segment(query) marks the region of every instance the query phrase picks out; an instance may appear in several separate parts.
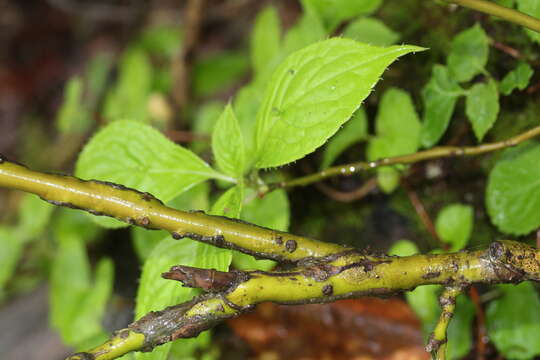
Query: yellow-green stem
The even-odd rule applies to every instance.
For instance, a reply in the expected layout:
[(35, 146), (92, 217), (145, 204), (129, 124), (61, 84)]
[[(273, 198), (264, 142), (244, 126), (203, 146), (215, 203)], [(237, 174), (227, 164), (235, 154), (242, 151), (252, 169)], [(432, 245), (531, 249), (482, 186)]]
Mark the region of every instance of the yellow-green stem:
[(481, 0), (447, 0), (448, 2), (457, 4), (461, 6), (469, 8), (491, 15), (495, 16), (537, 32), (540, 32), (540, 20), (516, 10), (502, 6), (491, 1)]

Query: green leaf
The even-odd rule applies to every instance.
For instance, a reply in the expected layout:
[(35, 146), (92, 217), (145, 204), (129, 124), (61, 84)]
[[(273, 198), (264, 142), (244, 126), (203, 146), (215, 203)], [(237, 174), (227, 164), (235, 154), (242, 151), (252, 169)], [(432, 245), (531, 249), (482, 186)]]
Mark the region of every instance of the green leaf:
[(273, 75), (257, 117), (256, 139), (258, 160), (255, 165), (258, 169), (279, 166), (301, 158), (319, 147), (347, 121), (368, 95), (386, 67), (402, 55), (423, 49), (415, 46), (397, 46), (382, 48), (361, 44), (349, 39), (333, 38), (312, 45), (292, 54), (281, 64)]
[(357, 41), (379, 46), (389, 46), (395, 44), (401, 36), (388, 27), (381, 21), (375, 18), (366, 17), (355, 20), (348, 25), (343, 32), (343, 36)]
[(276, 10), (273, 6), (268, 6), (258, 14), (255, 20), (255, 24), (250, 39), (250, 52), (253, 69), (256, 77), (260, 77), (269, 72), (274, 68), (280, 56), (281, 45), (280, 40), (281, 32), (279, 16)]
[(247, 71), (249, 63), (247, 56), (239, 52), (222, 52), (197, 62), (194, 66), (193, 75), (193, 90), (196, 96), (201, 97), (209, 96), (217, 92), (225, 89), (231, 86), (240, 80)]
[(326, 25), (327, 29), (331, 32), (341, 23), (346, 20), (348, 20), (358, 16), (370, 14), (377, 10), (381, 4), (383, 0), (310, 0), (309, 2), (315, 7)]
[[(367, 156), (370, 161), (384, 158), (413, 153), (418, 149), (421, 125), (410, 96), (407, 92), (396, 88), (391, 88), (384, 93), (380, 102), (379, 109), (376, 120), (376, 128), (377, 136), (370, 140), (367, 150)], [(377, 169), (379, 184), (384, 191), (388, 193), (394, 190), (399, 185), (399, 173), (393, 168), (383, 168)]]
[(231, 104), (228, 104), (223, 111), (216, 124), (212, 136), (212, 148), (215, 160), (219, 169), (230, 176), (241, 179), (245, 171), (246, 159), (243, 137), (236, 117)]
[(353, 115), (351, 119), (329, 140), (325, 147), (323, 157), (321, 164), (321, 169), (326, 169), (348, 148), (352, 145), (366, 139), (368, 134), (368, 125), (366, 113), (363, 108), (359, 108)]
[[(218, 101), (210, 101), (198, 107), (192, 126), (192, 130), (195, 134), (210, 137), (217, 121), (225, 108), (225, 103)], [(210, 146), (209, 142), (204, 140), (195, 140), (190, 143), (190, 149), (196, 153), (200, 153)]]
[(182, 30), (177, 26), (162, 25), (150, 27), (144, 30), (136, 44), (138, 46), (145, 51), (150, 53), (169, 58), (175, 55), (181, 48), (183, 35)]
[(393, 192), (399, 185), (400, 181), (400, 172), (392, 167), (384, 167), (377, 169), (377, 178), (378, 184), (380, 188), (384, 193), (389, 194)]
[(4, 226), (0, 226), (0, 247), (3, 251), (0, 251), (0, 302), (5, 297), (4, 288), (7, 282), (12, 276), (22, 253), (24, 243), (22, 238), (18, 236), (14, 228)]
[(89, 112), (83, 102), (83, 80), (79, 77), (72, 77), (67, 83), (64, 90), (64, 100), (58, 112), (56, 123), (58, 131), (63, 134), (74, 133), (82, 133), (89, 129), (92, 124), (92, 120)]
[(426, 334), (431, 332), (439, 317), (440, 312), (441, 312), (438, 299), (438, 295), (441, 289), (441, 285), (425, 285), (416, 288), (412, 291), (405, 293), (407, 301), (422, 322), (423, 332)]
[[(255, 154), (255, 142), (256, 120), (257, 112), (260, 107), (262, 100), (262, 93), (266, 87), (266, 83), (252, 83), (241, 88), (238, 92), (233, 103), (234, 111), (237, 117), (243, 136), (246, 152), (246, 154)], [(251, 163), (246, 166), (251, 167)]]
[(500, 83), (500, 90), (502, 94), (506, 95), (510, 95), (515, 89), (524, 90), (528, 86), (530, 79), (533, 75), (534, 71), (528, 63), (522, 61), (518, 64), (516, 68), (508, 73), (505, 76)]
[(142, 50), (134, 49), (130, 49), (124, 53), (120, 62), (119, 73), (117, 83), (113, 89), (108, 95), (105, 101), (103, 116), (109, 121), (113, 121), (126, 119), (144, 122), (148, 121), (148, 97), (151, 90), (153, 75), (152, 67), (147, 56)]
[(403, 239), (394, 243), (388, 252), (389, 255), (405, 256), (409, 256), (414, 255), (419, 253), (419, 251), (416, 245), (416, 244), (409, 240)]
[(212, 212), (218, 214), (231, 218), (239, 218), (241, 213), (243, 198), (244, 200), (244, 189), (242, 185), (236, 185), (228, 190), (220, 196), (214, 205)]
[[(163, 202), (167, 202), (197, 184), (210, 178), (219, 178), (223, 180), (231, 181), (233, 180), (217, 172), (192, 152), (170, 141), (150, 126), (135, 122), (127, 121), (119, 121), (110, 124), (101, 130), (90, 140), (81, 153), (76, 165), (76, 176), (85, 179), (93, 179), (109, 181), (152, 193)], [(113, 219), (94, 218), (102, 225), (110, 227), (121, 227), (127, 225)]]
[[(526, 14), (536, 18), (540, 18), (540, 2), (537, 0), (517, 0), (517, 6), (518, 10)], [(523, 28), (529, 37), (535, 42), (540, 44), (540, 34), (535, 31)]]
[(450, 244), (453, 252), (461, 250), (466, 246), (472, 233), (474, 218), (474, 212), (472, 206), (457, 203), (445, 206), (439, 213), (436, 220), (436, 230), (441, 239), (446, 243)]
[(309, 45), (324, 39), (327, 35), (322, 22), (316, 10), (314, 9), (309, 0), (302, 0), (303, 13), (300, 19), (286, 34), (283, 41), (283, 52), (282, 56), (286, 56)]
[(535, 141), (530, 141), (515, 148), (506, 150), (489, 175), (486, 193), (486, 204), (491, 221), (503, 232), (518, 235), (526, 234), (540, 227), (540, 165), (540, 144)]
[[(290, 213), (289, 202), (285, 190), (277, 190), (265, 195), (262, 199), (254, 196), (255, 194), (252, 190), (246, 194), (246, 198), (253, 198), (250, 202), (244, 205), (242, 210), (241, 219), (260, 226), (282, 231), (287, 231), (289, 226), (289, 219)], [(234, 251), (233, 263), (236, 268), (241, 269), (253, 269), (268, 270), (274, 267), (276, 263), (269, 260), (257, 260), (252, 256)]]
[(495, 81), (491, 80), (486, 83), (478, 83), (472, 86), (467, 95), (466, 100), (466, 114), (472, 124), (473, 129), (478, 141), (482, 141), (487, 131), (492, 127), (496, 120), (499, 112), (499, 96), (497, 86)]
[(446, 130), (454, 110), (457, 99), (466, 93), (450, 76), (447, 68), (441, 65), (434, 65), (432, 76), (422, 91), (422, 95), (424, 106), (424, 110), (423, 125), (420, 140), (423, 147), (427, 148), (431, 147), (438, 142)]
[[(188, 191), (181, 194), (171, 201), (166, 205), (176, 209), (187, 211), (195, 210), (207, 211), (209, 208), (209, 197), (210, 187), (208, 182), (204, 182), (195, 186)], [(140, 260), (144, 262), (155, 247), (160, 241), (171, 236), (168, 232), (162, 230), (152, 231), (139, 227), (132, 227), (131, 229), (132, 233), (133, 245)]]
[(50, 282), (51, 286), (50, 293), (50, 324), (59, 331), (63, 341), (68, 344), (77, 348), (94, 347), (108, 337), (101, 324), (106, 304), (112, 291), (113, 275), (113, 263), (108, 259), (102, 259), (97, 265), (94, 282), (91, 281), (91, 271), (84, 245), (84, 239), (78, 234), (57, 232), (57, 239), (59, 246), (53, 261)]
[(450, 53), (447, 60), (449, 71), (453, 78), (459, 82), (469, 81), (475, 76), (485, 71), (485, 66), (488, 60), (489, 48), (488, 39), (486, 34), (480, 25), (477, 24), (472, 27), (458, 34), (452, 41)]
[[(377, 136), (370, 141), (368, 149), (368, 160), (374, 160), (382, 158), (408, 154), (416, 152), (419, 146), (419, 138), (421, 127), (419, 119), (409, 94), (402, 90), (395, 88), (391, 88), (384, 93), (380, 102), (379, 109), (376, 120), (376, 130)], [(380, 147), (377, 143), (383, 143)]]
[(499, 285), (499, 289), (503, 292), (503, 296), (489, 303), (486, 312), (486, 317), (489, 337), (493, 342), (500, 353), (505, 357), (511, 359), (531, 359), (540, 354), (540, 342), (538, 336), (540, 332), (540, 300), (533, 285), (529, 282), (524, 282), (516, 286), (514, 285)]
[[(137, 319), (152, 311), (160, 310), (168, 306), (187, 301), (200, 291), (183, 287), (177, 282), (161, 278), (161, 273), (168, 270), (171, 266), (181, 264), (194, 267), (226, 271), (231, 263), (232, 250), (221, 249), (202, 243), (185, 239), (181, 241), (174, 240), (169, 235), (158, 243), (144, 264), (137, 296), (136, 317)], [(211, 213), (215, 215), (224, 215), (227, 210), (230, 216), (239, 215), (242, 202), (242, 189), (237, 186), (223, 194), (213, 207)], [(193, 339), (182, 339), (175, 342), (175, 346), (181, 347), (184, 357), (192, 354), (197, 348), (208, 344), (208, 333), (204, 333)], [(172, 343), (167, 343), (155, 349), (151, 354), (137, 353), (136, 360), (166, 360), (171, 349)]]
[(55, 208), (54, 206), (44, 201), (37, 196), (32, 194), (25, 194), (22, 200), (20, 209), (19, 210), (19, 222), (17, 226), (19, 230), (18, 233), (24, 237), (25, 241), (30, 238), (39, 236), (47, 227), (52, 213)]

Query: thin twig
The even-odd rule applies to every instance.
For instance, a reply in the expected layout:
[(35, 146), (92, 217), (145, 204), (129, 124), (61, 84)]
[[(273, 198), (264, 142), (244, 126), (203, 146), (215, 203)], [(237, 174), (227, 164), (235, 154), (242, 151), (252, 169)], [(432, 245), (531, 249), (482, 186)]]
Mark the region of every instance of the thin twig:
[(461, 6), (473, 9), (490, 15), (495, 16), (537, 32), (540, 32), (540, 20), (514, 9), (509, 8), (499, 5), (492, 1), (480, 0), (447, 0), (448, 2), (457, 4)]
[(476, 360), (485, 360), (486, 356), (486, 343), (487, 335), (485, 317), (484, 311), (482, 307), (482, 302), (475, 286), (471, 286), (469, 293), (471, 299), (476, 308), (477, 328), (477, 339)]
[(349, 192), (345, 192), (336, 190), (329, 186), (323, 183), (316, 183), (315, 186), (323, 193), (335, 201), (347, 203), (353, 202), (361, 199), (366, 196), (378, 187), (378, 181), (376, 177), (373, 177), (360, 186), (359, 188)]
[(199, 37), (204, 5), (204, 0), (189, 0), (186, 5), (184, 20), (184, 24), (185, 34), (182, 47), (174, 57), (172, 63), (172, 77), (174, 80), (174, 85), (172, 95), (175, 105), (175, 110), (182, 109), (186, 104), (189, 98), (190, 86), (191, 81), (189, 76), (195, 48)]
[(405, 189), (407, 193), (409, 199), (421, 221), (424, 226), (432, 236), (440, 247), (444, 250), (449, 250), (449, 245), (446, 243), (444, 243), (438, 234), (431, 218), (427, 212), (422, 202), (415, 191), (409, 186), (405, 179), (402, 179), (401, 184)]
[(440, 158), (461, 157), (475, 156), (515, 146), (525, 141), (540, 135), (540, 125), (516, 136), (503, 141), (492, 143), (483, 144), (476, 146), (461, 147), (455, 146), (441, 146), (411, 154), (387, 158), (366, 162), (367, 161), (358, 162), (332, 167), (316, 173), (286, 181), (268, 184), (268, 188), (265, 192), (280, 188), (289, 188), (309, 185), (334, 176), (348, 176), (383, 166), (387, 166), (399, 164), (410, 164), (423, 161)]

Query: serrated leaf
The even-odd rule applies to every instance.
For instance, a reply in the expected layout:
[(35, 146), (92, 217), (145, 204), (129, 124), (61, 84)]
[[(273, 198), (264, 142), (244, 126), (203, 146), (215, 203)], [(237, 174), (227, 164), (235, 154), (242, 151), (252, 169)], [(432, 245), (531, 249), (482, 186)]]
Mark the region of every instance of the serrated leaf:
[(233, 177), (241, 179), (245, 171), (246, 157), (243, 138), (239, 125), (231, 104), (228, 104), (220, 116), (214, 128), (212, 135), (212, 148), (215, 160), (220, 170)]
[(527, 86), (534, 72), (534, 71), (528, 63), (524, 62), (520, 62), (515, 69), (506, 74), (500, 83), (500, 90), (502, 94), (506, 95), (510, 95), (515, 89), (524, 90)]
[(423, 88), (422, 93), (424, 108), (423, 123), (420, 140), (423, 147), (428, 148), (437, 143), (443, 135), (447, 128), (455, 107), (456, 102), (459, 97), (465, 94), (463, 90), (450, 76), (447, 68), (441, 65), (434, 65), (432, 75), (427, 85)]
[(153, 75), (152, 67), (147, 56), (142, 50), (133, 48), (125, 52), (120, 62), (118, 79), (116, 85), (108, 95), (105, 100), (103, 116), (109, 121), (114, 121), (127, 119), (144, 122), (148, 121), (148, 97), (151, 90)]
[[(367, 156), (370, 161), (384, 158), (413, 153), (418, 149), (421, 126), (410, 95), (405, 91), (395, 88), (391, 88), (384, 93), (380, 102), (379, 109), (376, 120), (376, 129), (377, 135), (369, 141), (367, 152)], [(383, 168), (377, 169), (379, 184), (384, 191), (388, 193), (392, 192), (399, 184), (399, 173), (393, 168)]]
[(304, 12), (298, 22), (284, 35), (282, 55), (283, 57), (314, 43), (324, 39), (327, 35), (322, 22), (316, 10), (314, 9), (309, 0), (301, 1)]
[(486, 317), (489, 337), (504, 357), (511, 359), (531, 359), (536, 356), (540, 355), (540, 342), (538, 338), (540, 331), (540, 300), (533, 285), (529, 282), (524, 282), (516, 286), (514, 285), (499, 285), (499, 289), (503, 292), (503, 296), (490, 302), (486, 311)]
[(361, 42), (378, 46), (387, 46), (395, 44), (401, 36), (388, 27), (381, 21), (375, 18), (366, 17), (355, 20), (348, 25), (343, 32), (343, 36)]
[[(93, 179), (109, 181), (152, 193), (162, 201), (167, 202), (197, 184), (210, 178), (218, 178), (228, 181), (233, 180), (217, 172), (192, 152), (170, 141), (159, 132), (148, 125), (130, 121), (118, 121), (108, 125), (97, 133), (84, 148), (79, 157), (76, 166), (76, 176), (85, 179)], [(128, 226), (114, 219), (94, 218), (103, 226), (112, 227)]]
[[(196, 295), (200, 291), (183, 287), (177, 282), (161, 278), (161, 273), (168, 270), (171, 266), (180, 264), (200, 268), (212, 268), (217, 270), (226, 271), (231, 263), (232, 250), (220, 249), (210, 245), (186, 239), (180, 241), (174, 240), (168, 235), (154, 248), (144, 265), (137, 296), (136, 319), (140, 318), (150, 311), (160, 310), (168, 306), (184, 302)], [(242, 202), (241, 194), (243, 189), (234, 187), (221, 196), (213, 207), (211, 213), (215, 215), (224, 215), (224, 211), (228, 209), (233, 216), (239, 213)], [(209, 333), (203, 333), (194, 339), (185, 339), (177, 340), (174, 344), (182, 347), (184, 356), (193, 353), (197, 347), (205, 346), (208, 342)], [(172, 343), (167, 343), (155, 349), (151, 354), (137, 353), (136, 360), (166, 360), (171, 349)], [(155, 294), (161, 294), (157, 298)]]
[(363, 108), (359, 108), (353, 115), (351, 119), (329, 140), (325, 147), (321, 164), (321, 169), (327, 168), (348, 148), (352, 145), (366, 139), (368, 134), (368, 126), (366, 113)]
[(361, 44), (349, 39), (334, 38), (311, 45), (290, 55), (276, 70), (269, 85), (257, 117), (256, 139), (258, 160), (255, 165), (258, 169), (279, 166), (301, 158), (319, 147), (345, 123), (368, 95), (384, 70), (400, 56), (423, 49), (415, 46), (397, 46), (382, 48)]
[(244, 53), (227, 51), (213, 55), (207, 58), (200, 60), (194, 65), (193, 74), (193, 90), (196, 96), (202, 97), (209, 96), (217, 92), (225, 89), (238, 82), (247, 71), (249, 63), (247, 56)]
[(260, 77), (264, 74), (272, 70), (276, 63), (280, 55), (281, 47), (281, 42), (280, 38), (281, 34), (280, 22), (278, 14), (276, 10), (273, 6), (269, 6), (258, 14), (255, 20), (255, 24), (250, 39), (250, 50), (251, 60), (255, 75), (255, 77)]
[[(537, 0), (517, 0), (517, 6), (518, 10), (526, 14), (536, 18), (540, 18), (540, 2)], [(540, 44), (540, 35), (538, 32), (524, 28), (523, 29), (531, 39), (535, 42)]]
[[(278, 190), (267, 194), (262, 198), (254, 197), (251, 201), (244, 205), (241, 216), (241, 219), (254, 224), (265, 227), (282, 231), (287, 231), (289, 226), (289, 220), (290, 212), (289, 203), (286, 192), (282, 190)], [(251, 269), (268, 270), (274, 267), (276, 263), (270, 260), (257, 260), (252, 256), (234, 251), (233, 263), (237, 269)], [(254, 195), (253, 191), (246, 193), (248, 199)]]
[(486, 34), (480, 25), (477, 24), (472, 27), (459, 33), (452, 41), (450, 53), (447, 61), (449, 71), (453, 78), (459, 82), (463, 82), (471, 80), (474, 76), (483, 72), (488, 59), (489, 49), (488, 39)]
[(343, 21), (362, 15), (371, 14), (381, 6), (382, 0), (308, 0), (315, 7), (322, 18), (329, 32), (331, 32)]
[(486, 204), (491, 221), (503, 232), (518, 235), (526, 234), (540, 227), (540, 165), (540, 144), (535, 141), (530, 141), (515, 148), (506, 150), (489, 175), (486, 191)]
[(499, 111), (499, 96), (496, 83), (492, 80), (491, 80), (486, 83), (478, 83), (472, 86), (469, 90), (466, 99), (466, 114), (472, 124), (474, 132), (479, 142), (483, 139), (486, 133), (493, 125), (497, 119)]
[(451, 245), (451, 251), (455, 252), (463, 249), (467, 244), (472, 233), (474, 218), (473, 208), (470, 206), (457, 203), (445, 206), (439, 213), (436, 220), (436, 230), (441, 239), (446, 243)]

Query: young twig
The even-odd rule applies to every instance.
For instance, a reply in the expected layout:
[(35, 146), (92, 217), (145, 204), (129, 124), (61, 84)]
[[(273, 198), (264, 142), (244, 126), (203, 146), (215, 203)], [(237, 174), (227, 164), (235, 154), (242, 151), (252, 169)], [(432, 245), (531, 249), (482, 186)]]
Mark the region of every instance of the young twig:
[(441, 146), (411, 154), (381, 159), (367, 162), (363, 161), (332, 167), (316, 173), (293, 179), (269, 184), (265, 193), (280, 188), (290, 188), (300, 186), (306, 186), (334, 176), (350, 176), (361, 172), (378, 168), (382, 166), (387, 166), (399, 164), (410, 164), (428, 160), (442, 158), (475, 156), (515, 146), (527, 140), (531, 139), (540, 135), (540, 125), (516, 136), (500, 142), (482, 144), (477, 146), (457, 147), (459, 146)]
[(492, 1), (482, 0), (447, 0), (448, 2), (457, 4), (461, 6), (473, 9), (490, 15), (495, 16), (537, 32), (540, 32), (540, 20), (516, 10), (502, 6)]
[(431, 352), (432, 354), (432, 358), (438, 360), (445, 360), (446, 356), (447, 334), (448, 325), (454, 314), (457, 296), (462, 292), (462, 287), (449, 287), (445, 288), (439, 299), (442, 311), (435, 329), (432, 334), (426, 347), (426, 351)]

